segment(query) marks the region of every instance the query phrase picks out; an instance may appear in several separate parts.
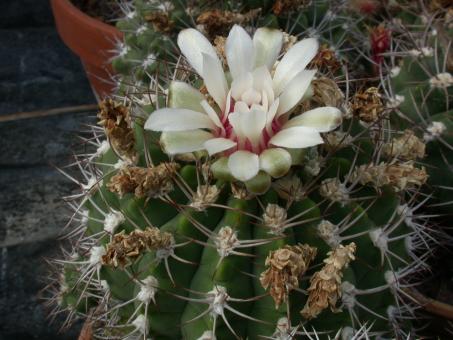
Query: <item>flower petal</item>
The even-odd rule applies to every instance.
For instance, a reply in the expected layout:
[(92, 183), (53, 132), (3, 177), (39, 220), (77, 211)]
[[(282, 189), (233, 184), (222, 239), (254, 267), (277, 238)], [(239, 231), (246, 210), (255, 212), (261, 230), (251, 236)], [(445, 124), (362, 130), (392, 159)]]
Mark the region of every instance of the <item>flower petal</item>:
[(288, 148), (305, 148), (324, 143), (319, 133), (319, 132), (312, 128), (298, 126), (300, 127), (293, 127), (286, 129), (280, 131), (270, 139), (269, 143), (273, 145)]
[(298, 73), (304, 69), (317, 53), (319, 47), (318, 40), (312, 38), (302, 40), (294, 45), (284, 56), (277, 66), (273, 79), (274, 83), (274, 90), (278, 96), (286, 86)]
[(234, 112), (246, 113), (250, 111), (250, 110), (249, 106), (245, 103), (241, 101), (237, 101), (234, 106)]
[(252, 40), (248, 33), (241, 27), (235, 24), (230, 31), (225, 44), (225, 51), (229, 69), (233, 79), (237, 78), (253, 69), (254, 57), (254, 48)]
[(282, 47), (283, 41), (283, 34), (280, 30), (267, 28), (258, 28), (253, 37), (253, 42), (255, 50), (255, 60), (254, 62), (255, 68), (265, 65), (269, 70), (271, 69), (277, 59)]
[(207, 101), (208, 100), (202, 100), (200, 104), (204, 110), (216, 126), (222, 129), (223, 129), (223, 124), (222, 124), (218, 115), (215, 111), (209, 104)]
[(274, 95), (272, 77), (269, 71), (265, 66), (261, 66), (253, 71), (253, 88), (260, 92), (265, 92), (268, 100), (271, 104), (274, 100)]
[(211, 133), (201, 130), (192, 130), (188, 131), (168, 132), (163, 132), (160, 140), (164, 150), (168, 154), (173, 155), (183, 153), (198, 151), (205, 149), (204, 144), (206, 141), (213, 138), (213, 136)]
[(253, 146), (258, 146), (262, 132), (266, 124), (266, 112), (262, 111), (255, 110), (251, 110), (248, 114), (240, 114), (241, 122), (240, 121), (241, 126), (241, 130), (245, 137), (247, 137)]
[(210, 155), (212, 155), (229, 149), (237, 145), (237, 143), (229, 139), (223, 138), (214, 138), (207, 140), (204, 145), (204, 147)]
[(319, 132), (327, 132), (333, 130), (341, 124), (342, 118), (341, 112), (338, 108), (332, 107), (320, 107), (306, 112), (300, 115), (295, 117), (287, 122), (282, 128), (287, 128), (297, 126), (304, 126), (316, 129)]
[(277, 112), (277, 116), (288, 112), (296, 106), (301, 100), (309, 87), (314, 76), (317, 70), (302, 70), (290, 81), (283, 91), (280, 96), (280, 104)]
[(243, 93), (247, 90), (253, 87), (253, 78), (252, 73), (248, 72), (240, 75), (232, 81), (231, 88), (231, 96), (236, 100), (240, 100)]
[(277, 98), (270, 107), (267, 113), (267, 123), (270, 124), (271, 124), (277, 112), (279, 106), (280, 100), (281, 99)]
[(243, 113), (235, 112), (229, 113), (228, 120), (233, 129), (233, 131), (237, 137), (241, 138), (244, 137), (244, 133), (242, 129), (242, 119), (241, 117)]
[(199, 75), (203, 77), (203, 61), (202, 52), (218, 59), (218, 57), (214, 48), (207, 38), (201, 33), (195, 29), (189, 28), (181, 31), (178, 36), (177, 43), (182, 53), (186, 58), (189, 63), (196, 71)]
[(230, 155), (228, 159), (228, 167), (235, 178), (241, 181), (246, 181), (251, 179), (256, 176), (259, 170), (259, 158), (256, 154), (246, 151), (240, 150), (242, 151), (237, 151)]
[(214, 124), (207, 114), (186, 109), (164, 108), (155, 111), (151, 114), (145, 123), (144, 129), (158, 131), (181, 131), (192, 130), (200, 128), (213, 128)]
[(277, 178), (284, 176), (289, 170), (291, 166), (292, 162), (292, 158), (289, 152), (284, 149), (280, 148), (272, 148), (263, 151), (259, 156), (260, 160), (260, 168), (272, 176), (272, 177)]
[(200, 103), (201, 101), (205, 99), (203, 95), (196, 89), (190, 85), (184, 82), (176, 81), (172, 81), (169, 87), (169, 95), (168, 106), (171, 108), (183, 108), (192, 110), (198, 112), (203, 112), (203, 108)]
[(207, 89), (209, 93), (222, 111), (225, 110), (226, 99), (228, 92), (228, 87), (224, 72), (220, 61), (217, 57), (215, 58), (207, 54), (203, 53), (203, 78)]

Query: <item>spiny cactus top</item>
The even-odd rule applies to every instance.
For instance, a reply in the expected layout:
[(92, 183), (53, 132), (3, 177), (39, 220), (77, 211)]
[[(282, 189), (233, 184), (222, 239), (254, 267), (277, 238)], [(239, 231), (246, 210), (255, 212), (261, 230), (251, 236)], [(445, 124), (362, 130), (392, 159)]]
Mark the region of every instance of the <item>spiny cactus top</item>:
[[(412, 321), (419, 306), (410, 292), (422, 279), (442, 231), (432, 229), (426, 214), (419, 212), (428, 199), (420, 190), (428, 180), (427, 170), (418, 160), (431, 157), (430, 145), (442, 140), (449, 128), (448, 120), (424, 122), (421, 128), (403, 121), (399, 130), (399, 119), (409, 112), (404, 76), (413, 76), (406, 62), (394, 75), (385, 73), (387, 58), (384, 50), (391, 47), (390, 31), (380, 28), (372, 40), (369, 59), (377, 66), (368, 72), (384, 72), (372, 80), (355, 79), (367, 70), (360, 63), (346, 65), (331, 46), (357, 42), (356, 31), (349, 33), (350, 18), (328, 10), (325, 1), (313, 1), (313, 7), (296, 14), (291, 11), (305, 5), (305, 1), (278, 1), (259, 19), (255, 1), (245, 1), (247, 13), (216, 9), (200, 13), (197, 20), (207, 37), (192, 27), (165, 35), (183, 22), (190, 12), (203, 9), (171, 2), (171, 6), (156, 6), (155, 2), (136, 0), (137, 12), (120, 25), (132, 28), (126, 36), (128, 51), (117, 59), (134, 68), (132, 74), (126, 73), (117, 100), (105, 100), (98, 115), (100, 127), (93, 128), (95, 136), (87, 140), (99, 147), (95, 153), (75, 162), (88, 182), (72, 204), (76, 228), (69, 232), (74, 245), (63, 262), (56, 296), (60, 306), (71, 315), (87, 316), (98, 339), (268, 339), (319, 338), (323, 339), (404, 338), (417, 333)], [(273, 25), (297, 30), (301, 39), (277, 29), (234, 26), (265, 18)], [(448, 84), (448, 77), (442, 76), (422, 83), (431, 89), (429, 100)], [(319, 28), (317, 39), (308, 37), (307, 25)], [(362, 44), (353, 47), (348, 59), (354, 61)], [(149, 60), (150, 51), (164, 59), (162, 63)], [(387, 82), (394, 82), (386, 95)], [(329, 43), (318, 48), (318, 40)]]
[(220, 60), (215, 49), (203, 35), (194, 29), (186, 29), (178, 35), (178, 45), (190, 64), (203, 79), (209, 98), (205, 96), (189, 85), (179, 82), (174, 82), (170, 85), (169, 100), (170, 108), (159, 109), (151, 114), (145, 124), (145, 129), (163, 132), (161, 140), (167, 153), (174, 154), (205, 150), (211, 155), (226, 154), (228, 158), (228, 169), (235, 178), (242, 181), (252, 180), (261, 169), (273, 177), (281, 177), (288, 172), (292, 164), (291, 155), (285, 148), (297, 149), (310, 147), (323, 143), (319, 132), (329, 132), (341, 123), (341, 111), (334, 107), (319, 107), (306, 112), (299, 112), (290, 119), (290, 115), (309, 89), (316, 70), (306, 70), (305, 68), (318, 52), (318, 42), (314, 39), (305, 39), (292, 46), (278, 62), (283, 42), (283, 33), (279, 30), (264, 28), (257, 29), (252, 39), (242, 27), (235, 25), (229, 33), (225, 43), (224, 50), (228, 68), (228, 81)]

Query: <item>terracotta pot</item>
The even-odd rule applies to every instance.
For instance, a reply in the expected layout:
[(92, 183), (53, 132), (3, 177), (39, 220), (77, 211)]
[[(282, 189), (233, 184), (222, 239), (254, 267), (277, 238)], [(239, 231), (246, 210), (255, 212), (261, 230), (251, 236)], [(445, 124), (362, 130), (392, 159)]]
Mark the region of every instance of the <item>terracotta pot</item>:
[(81, 11), (68, 0), (51, 0), (51, 4), (55, 19), (57, 30), (61, 38), (70, 49), (80, 57), (93, 90), (98, 100), (111, 94), (116, 84), (112, 80), (113, 72), (110, 60), (113, 55), (113, 51), (118, 41), (122, 41), (123, 35), (120, 31), (113, 26), (109, 25), (89, 16)]

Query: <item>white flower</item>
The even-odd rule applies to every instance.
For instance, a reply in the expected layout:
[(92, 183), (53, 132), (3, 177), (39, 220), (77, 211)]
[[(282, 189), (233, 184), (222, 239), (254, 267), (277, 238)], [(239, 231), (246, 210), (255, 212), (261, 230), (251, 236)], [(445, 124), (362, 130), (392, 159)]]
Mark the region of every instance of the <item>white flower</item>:
[(304, 69), (316, 54), (318, 49), (317, 39), (305, 39), (293, 45), (277, 64), (277, 59), (282, 48), (283, 36), (282, 31), (265, 28), (258, 28), (252, 39), (244, 29), (236, 24), (231, 30), (225, 43), (225, 53), (232, 81), (228, 81), (219, 58), (210, 42), (198, 31), (191, 28), (181, 31), (178, 37), (178, 45), (189, 63), (202, 78), (207, 89), (215, 104), (209, 104), (208, 99), (196, 89), (185, 83), (175, 81), (171, 83), (169, 91), (169, 108), (160, 109), (152, 113), (144, 125), (147, 130), (162, 131), (161, 142), (166, 152), (170, 155), (205, 150), (211, 155), (218, 154), (229, 156), (227, 165), (231, 174), (238, 180), (247, 181), (255, 177), (261, 169), (274, 177), (284, 176), (291, 166), (291, 156), (285, 148), (296, 149), (311, 147), (323, 143), (320, 133), (330, 131), (341, 123), (341, 111), (333, 107), (321, 107), (309, 111), (290, 119), (290, 113), (299, 104), (310, 85), (316, 71)]

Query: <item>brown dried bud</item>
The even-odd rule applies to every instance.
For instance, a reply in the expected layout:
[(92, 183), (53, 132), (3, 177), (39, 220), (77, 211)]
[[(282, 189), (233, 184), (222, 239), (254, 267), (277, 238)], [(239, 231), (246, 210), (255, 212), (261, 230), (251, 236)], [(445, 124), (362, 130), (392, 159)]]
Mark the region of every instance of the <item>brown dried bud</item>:
[(260, 281), (264, 289), (268, 289), (271, 296), (274, 300), (277, 309), (282, 303), (287, 301), (289, 292), (294, 288), (299, 287), (299, 279), (307, 270), (311, 261), (316, 257), (317, 249), (304, 244), (299, 244), (294, 246), (285, 245), (284, 247), (274, 251), (271, 251), (265, 261), (265, 265), (269, 267), (260, 276)]
[(123, 268), (130, 264), (146, 251), (165, 249), (169, 249), (174, 245), (174, 241), (173, 237), (170, 233), (161, 231), (157, 228), (153, 227), (149, 227), (144, 230), (135, 230), (129, 234), (125, 234), (124, 231), (113, 236), (113, 240), (106, 246), (106, 254), (102, 256), (102, 264), (110, 266)]
[(412, 130), (407, 129), (402, 136), (395, 138), (390, 142), (383, 145), (383, 153), (385, 157), (392, 158), (396, 157), (403, 160), (414, 160), (418, 158), (423, 158), (425, 155), (425, 145), (422, 140), (417, 137)]
[(217, 36), (222, 36), (226, 35), (234, 24), (243, 24), (251, 21), (257, 17), (262, 9), (254, 9), (244, 14), (227, 10), (213, 9), (204, 12), (200, 14), (196, 20), (197, 24), (203, 26), (204, 30), (209, 37), (213, 39)]
[(169, 33), (172, 29), (174, 25), (174, 23), (170, 18), (167, 12), (161, 11), (155, 11), (145, 15), (145, 20), (148, 22), (152, 23), (153, 27), (155, 31), (165, 33)]
[(309, 297), (304, 307), (301, 311), (301, 315), (306, 319), (311, 319), (315, 318), (325, 309), (329, 307), (332, 311), (336, 311), (336, 305), (337, 301), (341, 296), (341, 282), (343, 274), (343, 269), (347, 268), (351, 260), (355, 259), (354, 255), (356, 248), (355, 243), (351, 243), (346, 246), (340, 245), (335, 250), (328, 252), (328, 257), (324, 261), (325, 264), (322, 269), (314, 274), (310, 280), (310, 286), (308, 289)]
[(336, 57), (335, 52), (331, 49), (324, 43), (320, 48), (317, 54), (314, 58), (309, 64), (308, 68), (315, 68), (319, 70), (325, 70), (334, 73), (341, 67), (341, 64)]
[(307, 5), (312, 1), (310, 0), (276, 0), (273, 5), (272, 10), (274, 14), (278, 16), (285, 13), (292, 11), (298, 10), (302, 7)]
[(422, 185), (427, 181), (428, 176), (424, 167), (420, 168), (415, 168), (412, 160), (404, 163), (398, 163), (388, 164), (383, 162), (378, 165), (369, 164), (358, 166), (351, 177), (351, 181), (358, 180), (362, 185), (371, 184), (376, 188), (380, 188), (387, 185), (392, 187), (396, 191), (400, 191)]
[(312, 96), (311, 100), (320, 105), (325, 106), (341, 107), (344, 101), (344, 95), (334, 80), (325, 77), (321, 77), (312, 81), (313, 96)]
[(288, 32), (283, 32), (283, 40), (282, 53), (285, 54), (287, 53), (290, 48), (296, 44), (298, 40), (297, 36), (292, 35), (287, 33)]
[(173, 190), (173, 184), (172, 180), (176, 172), (180, 168), (179, 164), (171, 162), (166, 163), (162, 163), (156, 166), (149, 168), (143, 168), (131, 166), (122, 168), (117, 174), (113, 176), (107, 186), (110, 191), (118, 193), (121, 197), (128, 193), (134, 193), (136, 197), (155, 197), (160, 196)]
[(371, 123), (375, 122), (380, 118), (384, 108), (378, 89), (375, 87), (371, 87), (364, 91), (365, 92), (360, 91), (355, 94), (352, 100), (351, 107), (353, 114), (363, 121), (367, 123)]
[(118, 154), (134, 162), (136, 158), (135, 145), (135, 139), (134, 132), (131, 126), (131, 120), (128, 108), (110, 99), (106, 99), (100, 103), (99, 107), (100, 109), (98, 116), (99, 121), (98, 124), (104, 127), (107, 136), (112, 146)]

